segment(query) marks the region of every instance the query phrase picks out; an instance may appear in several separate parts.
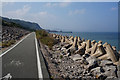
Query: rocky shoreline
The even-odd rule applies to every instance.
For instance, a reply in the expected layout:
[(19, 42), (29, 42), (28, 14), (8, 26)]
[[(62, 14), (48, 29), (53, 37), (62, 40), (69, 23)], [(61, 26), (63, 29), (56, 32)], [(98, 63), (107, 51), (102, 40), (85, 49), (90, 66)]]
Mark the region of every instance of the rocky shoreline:
[(59, 41), (59, 43), (53, 46), (53, 49), (51, 50), (45, 45), (41, 45), (42, 52), (44, 56), (47, 63), (47, 66), (52, 79), (60, 78), (65, 79), (82, 79), (80, 80), (89, 79), (100, 79), (104, 80), (109, 79), (116, 79), (120, 78), (120, 53), (117, 51), (115, 46), (111, 46), (110, 44), (106, 43), (102, 45), (102, 41), (100, 41), (97, 43), (94, 39), (93, 41), (89, 40), (80, 39), (80, 37), (67, 36), (63, 36), (55, 34), (51, 34), (53, 37)]

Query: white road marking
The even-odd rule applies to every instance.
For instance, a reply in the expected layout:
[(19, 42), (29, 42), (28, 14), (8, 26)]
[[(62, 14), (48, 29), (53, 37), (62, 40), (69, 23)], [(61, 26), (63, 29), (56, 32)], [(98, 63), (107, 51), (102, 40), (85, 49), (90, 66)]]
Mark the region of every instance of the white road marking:
[(31, 34), (31, 33), (27, 35), (17, 43), (12, 47), (0, 55), (0, 57), (1, 57), (14, 48), (19, 44), (26, 38)]
[(40, 80), (43, 80), (43, 78), (41, 66), (39, 54), (38, 50), (38, 46), (36, 37), (36, 33), (35, 35), (35, 39), (36, 49), (37, 59), (38, 71), (38, 76)]

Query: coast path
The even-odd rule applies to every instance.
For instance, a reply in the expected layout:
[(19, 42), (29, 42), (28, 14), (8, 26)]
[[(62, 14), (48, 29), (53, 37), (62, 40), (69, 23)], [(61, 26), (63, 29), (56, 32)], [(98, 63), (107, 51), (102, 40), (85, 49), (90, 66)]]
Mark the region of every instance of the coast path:
[(31, 32), (33, 33), (28, 34), (24, 39), (20, 41), (20, 43), (15, 45), (15, 47), (11, 49), (6, 51), (7, 52), (4, 52), (2, 56), (0, 56), (1, 59), (2, 57), (2, 77), (10, 73), (10, 74), (12, 77), (13, 78), (21, 78), (38, 80), (39, 79), (41, 80), (43, 78), (41, 64), (39, 51), (41, 50), (38, 49), (38, 45), (36, 37), (35, 32)]

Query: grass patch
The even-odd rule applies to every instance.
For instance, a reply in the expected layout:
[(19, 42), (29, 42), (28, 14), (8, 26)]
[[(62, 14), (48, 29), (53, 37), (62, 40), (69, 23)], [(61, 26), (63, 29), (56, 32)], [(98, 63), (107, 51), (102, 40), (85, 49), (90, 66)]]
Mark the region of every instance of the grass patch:
[(60, 55), (60, 59), (64, 58), (63, 57), (63, 55)]
[(9, 40), (11, 41), (6, 41), (2, 43), (2, 46), (3, 48), (8, 47), (15, 43), (17, 41), (13, 40)]
[(53, 45), (55, 45), (57, 42), (58, 41), (54, 39), (49, 33), (44, 30), (37, 30), (36, 32), (36, 36), (39, 41), (40, 39), (40, 42), (46, 45), (51, 49), (52, 49)]

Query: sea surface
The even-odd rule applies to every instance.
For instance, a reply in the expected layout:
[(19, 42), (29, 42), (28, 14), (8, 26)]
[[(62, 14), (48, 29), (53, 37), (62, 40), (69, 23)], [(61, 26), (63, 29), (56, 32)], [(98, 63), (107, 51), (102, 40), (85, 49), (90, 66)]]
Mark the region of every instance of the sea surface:
[(120, 44), (118, 44), (118, 43), (120, 39), (118, 39), (118, 35), (119, 37), (120, 35), (119, 36), (117, 32), (79, 32), (67, 33), (53, 32), (54, 33), (62, 35), (66, 36), (64, 35), (69, 36), (78, 36), (82, 39), (83, 37), (86, 41), (86, 39), (95, 40), (98, 42), (100, 39), (103, 43), (103, 45), (106, 41), (107, 42), (113, 46), (116, 46), (117, 50), (120, 50)]

